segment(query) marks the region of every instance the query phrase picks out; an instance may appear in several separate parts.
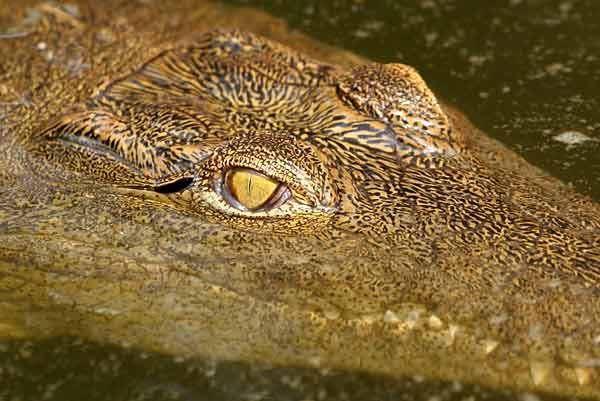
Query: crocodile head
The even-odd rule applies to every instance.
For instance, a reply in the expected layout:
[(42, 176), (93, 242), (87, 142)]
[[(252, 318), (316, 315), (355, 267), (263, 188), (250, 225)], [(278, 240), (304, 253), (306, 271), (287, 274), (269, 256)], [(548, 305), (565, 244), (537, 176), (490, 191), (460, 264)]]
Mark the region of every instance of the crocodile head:
[[(135, 72), (99, 89), (81, 111), (66, 115), (42, 131), (32, 147), (35, 152), (92, 177), (219, 223), (265, 234), (273, 232), (290, 235), (305, 231), (327, 235), (363, 234), (380, 242), (396, 243), (412, 230), (415, 204), (401, 178), (407, 174), (424, 183), (431, 178), (417, 176), (465, 160), (460, 154), (460, 141), (434, 97), (416, 71), (405, 65), (366, 65), (347, 71), (308, 59), (292, 50), (249, 34), (216, 32), (206, 35), (192, 46), (167, 50)], [(375, 234), (372, 229), (388, 226), (386, 235)]]
[[(276, 363), (307, 363), (396, 374), (414, 373), (572, 395), (597, 395), (600, 333), (600, 217), (597, 207), (578, 195), (547, 196), (542, 178), (495, 166), (492, 155), (478, 153), (466, 121), (439, 103), (415, 70), (402, 64), (368, 64), (349, 69), (319, 62), (280, 44), (240, 31), (213, 31), (188, 44), (166, 50), (124, 76), (104, 82), (89, 99), (37, 131), (25, 143), (33, 163), (59, 179), (58, 187), (76, 188), (76, 193), (93, 198), (91, 209), (101, 228), (129, 220), (118, 234), (120, 245), (98, 249), (109, 230), (95, 229), (64, 264), (94, 272), (76, 285), (53, 284), (49, 299), (77, 304), (90, 336), (182, 354), (206, 354), (226, 358), (267, 359)], [(97, 323), (110, 315), (110, 329), (99, 330)], [(46, 236), (55, 235), (45, 222)]]

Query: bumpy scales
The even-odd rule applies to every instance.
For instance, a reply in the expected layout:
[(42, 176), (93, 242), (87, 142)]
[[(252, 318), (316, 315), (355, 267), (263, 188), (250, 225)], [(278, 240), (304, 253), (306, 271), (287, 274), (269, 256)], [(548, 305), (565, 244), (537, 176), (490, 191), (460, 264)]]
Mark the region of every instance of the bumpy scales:
[[(204, 215), (219, 214), (219, 221), (231, 222), (242, 216), (239, 226), (252, 229), (251, 219), (268, 219), (267, 226), (285, 234), (329, 223), (342, 230), (373, 233), (376, 226), (385, 225), (390, 234), (378, 240), (400, 242), (405, 246), (415, 241), (413, 249), (423, 248), (420, 230), (442, 225), (450, 231), (452, 246), (480, 246), (506, 238), (492, 258), (510, 257), (554, 271), (570, 272), (598, 286), (600, 274), (600, 251), (593, 244), (573, 238), (570, 242), (580, 253), (567, 252), (559, 223), (537, 214), (535, 209), (520, 211), (521, 206), (506, 198), (509, 190), (474, 157), (462, 149), (462, 141), (423, 80), (412, 67), (399, 64), (369, 64), (347, 71), (309, 59), (290, 49), (248, 33), (215, 31), (204, 35), (195, 45), (165, 51), (131, 74), (104, 86), (83, 108), (48, 125), (31, 148), (35, 152), (102, 181), (124, 187), (170, 194), (162, 201)], [(289, 201), (268, 210), (232, 205), (224, 176), (232, 168), (248, 168), (282, 183), (292, 192)], [(444, 241), (428, 241), (424, 249), (447, 248)], [(408, 224), (417, 212), (423, 220)], [(428, 250), (420, 258), (427, 263)]]
[[(483, 377), (482, 381), (504, 385), (518, 378), (516, 387), (529, 389), (540, 384), (548, 391), (594, 394), (600, 335), (600, 216), (590, 201), (565, 191), (551, 194), (533, 172), (525, 179), (477, 148), (473, 135), (446, 106), (441, 106), (414, 68), (399, 64), (367, 64), (348, 69), (319, 62), (269, 40), (238, 31), (212, 31), (187, 44), (166, 50), (120, 77), (112, 76), (84, 104), (59, 105), (64, 116), (41, 123), (25, 143), (37, 162), (49, 160), (71, 171), (77, 188), (92, 188), (125, 208), (143, 210), (155, 220), (162, 213), (165, 224), (152, 223), (158, 234), (147, 241), (143, 262), (159, 260), (141, 275), (160, 267), (202, 278), (178, 283), (178, 295), (166, 294), (159, 316), (169, 312), (180, 321), (205, 323), (205, 319), (185, 320), (202, 305), (223, 299), (223, 287), (267, 303), (262, 317), (283, 316), (273, 329), (257, 325), (254, 329), (296, 355), (290, 344), (310, 344), (305, 350), (321, 348), (329, 361), (340, 357), (341, 365), (390, 373), (430, 370), (433, 377)], [(139, 240), (127, 240), (114, 259), (136, 254)], [(197, 300), (194, 284), (216, 283), (207, 297)], [(353, 318), (378, 313), (388, 321), (386, 326)], [(229, 334), (238, 334), (240, 323), (254, 324), (245, 309)], [(183, 290), (189, 289), (194, 300), (173, 308)], [(416, 305), (426, 306), (430, 319), (413, 318)], [(186, 336), (204, 331), (190, 324)], [(282, 351), (277, 346), (270, 355), (276, 361)], [(218, 305), (210, 313), (211, 318), (224, 310)], [(243, 332), (242, 347), (251, 343)], [(285, 306), (269, 310), (273, 301)], [(409, 305), (410, 314), (396, 316)], [(99, 262), (91, 257), (92, 271)], [(170, 335), (179, 331), (163, 329)]]

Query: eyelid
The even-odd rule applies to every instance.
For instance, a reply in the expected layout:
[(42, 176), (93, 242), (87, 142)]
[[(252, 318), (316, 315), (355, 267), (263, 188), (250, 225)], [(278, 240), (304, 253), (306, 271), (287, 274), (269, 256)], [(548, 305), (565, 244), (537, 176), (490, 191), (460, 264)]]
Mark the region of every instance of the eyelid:
[(301, 142), (292, 135), (286, 135), (286, 133), (265, 130), (260, 132), (254, 131), (241, 133), (231, 138), (213, 153), (211, 157), (204, 165), (206, 169), (215, 172), (221, 172), (236, 168), (245, 168), (252, 169), (284, 184), (292, 191), (297, 201), (313, 207), (321, 204), (323, 184), (327, 179), (327, 173), (323, 168), (314, 150), (310, 145)]
[[(198, 185), (203, 189), (194, 193), (199, 204), (208, 205), (217, 212), (239, 217), (269, 220), (273, 218), (297, 219), (316, 218), (320, 219), (335, 212), (338, 199), (330, 182), (329, 173), (325, 168), (326, 159), (310, 144), (303, 142), (290, 133), (263, 130), (239, 132), (216, 148), (208, 158), (203, 161), (196, 173)], [(265, 207), (251, 210), (236, 203), (233, 196), (229, 197), (223, 184), (225, 173), (232, 169), (251, 169), (278, 182), (286, 188), (276, 202)]]

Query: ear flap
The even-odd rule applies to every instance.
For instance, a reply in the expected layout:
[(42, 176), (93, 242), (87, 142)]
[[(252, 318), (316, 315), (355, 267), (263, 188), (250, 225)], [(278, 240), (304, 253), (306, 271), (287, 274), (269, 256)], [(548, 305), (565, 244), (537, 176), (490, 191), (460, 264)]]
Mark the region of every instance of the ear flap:
[(456, 154), (461, 149), (453, 136), (451, 124), (433, 94), (415, 69), (404, 64), (378, 64), (374, 63), (357, 67), (339, 78), (337, 86), (338, 97), (346, 104), (362, 114), (384, 121), (394, 129), (398, 143), (397, 152), (401, 160), (410, 163), (432, 163), (436, 158), (441, 161)]

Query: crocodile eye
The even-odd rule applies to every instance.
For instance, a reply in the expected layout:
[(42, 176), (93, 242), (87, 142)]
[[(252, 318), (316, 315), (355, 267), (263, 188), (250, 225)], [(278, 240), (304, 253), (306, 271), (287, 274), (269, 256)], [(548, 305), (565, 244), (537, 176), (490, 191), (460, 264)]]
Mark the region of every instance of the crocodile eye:
[(255, 170), (246, 168), (234, 168), (226, 172), (223, 184), (223, 196), (231, 205), (241, 210), (248, 211), (266, 211), (283, 204), (292, 196), (287, 186)]

